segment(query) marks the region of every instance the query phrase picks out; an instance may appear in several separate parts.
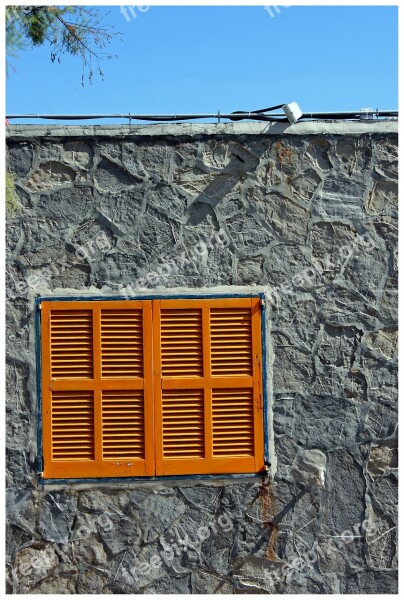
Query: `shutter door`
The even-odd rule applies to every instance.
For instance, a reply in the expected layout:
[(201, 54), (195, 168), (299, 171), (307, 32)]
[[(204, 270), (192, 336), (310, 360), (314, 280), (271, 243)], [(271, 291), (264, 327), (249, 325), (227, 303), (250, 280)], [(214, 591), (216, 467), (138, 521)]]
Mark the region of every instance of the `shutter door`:
[(239, 473), (259, 472), (264, 468), (263, 455), (263, 418), (262, 393), (260, 303), (259, 299), (234, 299), (196, 300), (169, 300), (153, 301), (153, 333), (154, 337), (155, 401), (156, 475)]
[(84, 301), (80, 302), (43, 302), (41, 326), (42, 362), (42, 394), (44, 478), (69, 478), (145, 476), (154, 475), (152, 369), (152, 329), (150, 301)]

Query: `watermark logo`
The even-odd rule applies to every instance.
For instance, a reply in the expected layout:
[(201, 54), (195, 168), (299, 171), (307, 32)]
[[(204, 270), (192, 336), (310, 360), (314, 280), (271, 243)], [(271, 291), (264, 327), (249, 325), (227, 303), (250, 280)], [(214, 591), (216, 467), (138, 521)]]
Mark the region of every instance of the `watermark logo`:
[(135, 294), (136, 290), (153, 287), (160, 285), (167, 286), (171, 277), (173, 277), (185, 269), (207, 261), (209, 251), (216, 246), (224, 248), (230, 245), (230, 239), (222, 228), (218, 231), (213, 231), (203, 239), (198, 236), (198, 242), (192, 247), (183, 251), (179, 254), (174, 254), (170, 256), (164, 256), (160, 257), (160, 263), (152, 269), (150, 266), (146, 275), (138, 279), (131, 285), (121, 288), (121, 293), (127, 298)]
[(273, 18), (281, 13), (281, 8), (285, 9), (291, 7), (288, 5), (282, 5), (281, 7), (276, 5), (271, 5), (273, 6), (263, 6), (264, 10), (268, 13), (271, 18)]
[[(272, 587), (281, 582), (286, 577), (295, 571), (300, 572), (311, 569), (318, 560), (326, 557), (326, 547), (321, 547), (317, 542), (313, 545), (312, 549), (296, 558), (289, 564), (285, 563), (279, 571), (274, 573), (267, 569), (264, 570), (264, 578), (267, 584)], [(366, 535), (367, 542), (378, 533), (378, 529), (375, 523), (367, 519), (362, 522), (355, 525), (350, 529), (343, 531), (340, 535), (332, 537), (341, 550), (346, 545), (351, 543), (358, 538), (362, 538)]]
[(360, 253), (368, 253), (376, 246), (369, 233), (359, 234), (351, 244), (346, 244), (340, 247), (337, 252), (327, 254), (322, 257), (321, 262), (313, 261), (314, 266), (308, 267), (297, 273), (291, 278), (287, 280), (279, 286), (271, 288), (271, 303), (276, 307), (284, 305), (287, 301), (288, 297), (293, 296), (298, 288), (305, 287), (315, 288), (316, 283), (324, 282), (324, 277), (327, 272), (333, 271), (347, 263), (355, 256)]
[(227, 533), (233, 530), (234, 525), (230, 517), (224, 513), (211, 520), (206, 526), (202, 526), (192, 533), (180, 532), (175, 527), (170, 536), (170, 543), (158, 554), (153, 554), (150, 558), (135, 565), (120, 566), (121, 576), (122, 582), (131, 587), (138, 581), (140, 577), (156, 574), (160, 571), (164, 564), (169, 568), (173, 568), (172, 564), (175, 559), (188, 554), (194, 548), (199, 544), (207, 541), (213, 535), (221, 535), (222, 532)]
[(133, 19), (139, 18), (138, 17), (140, 12), (140, 14), (142, 14), (147, 12), (150, 8), (150, 6), (146, 5), (127, 6), (121, 5), (120, 8), (120, 13), (123, 15), (127, 22), (129, 22)]

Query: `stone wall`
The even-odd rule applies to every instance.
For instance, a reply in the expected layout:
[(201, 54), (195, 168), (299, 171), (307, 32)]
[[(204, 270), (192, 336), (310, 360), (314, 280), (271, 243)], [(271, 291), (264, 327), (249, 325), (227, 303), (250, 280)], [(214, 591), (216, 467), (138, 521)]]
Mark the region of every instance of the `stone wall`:
[[(397, 593), (396, 503), (397, 499), (397, 124), (393, 122), (319, 123), (292, 126), (257, 124), (82, 127), (8, 126), (8, 170), (13, 173), (20, 206), (8, 219), (7, 232), (7, 536), (8, 592), (30, 593)], [(38, 485), (35, 466), (37, 417), (34, 300), (39, 295), (117, 294), (123, 287), (159, 289), (247, 286), (268, 293), (268, 324), (270, 473), (264, 478), (181, 480), (123, 484)], [(206, 252), (195, 251), (206, 243)]]

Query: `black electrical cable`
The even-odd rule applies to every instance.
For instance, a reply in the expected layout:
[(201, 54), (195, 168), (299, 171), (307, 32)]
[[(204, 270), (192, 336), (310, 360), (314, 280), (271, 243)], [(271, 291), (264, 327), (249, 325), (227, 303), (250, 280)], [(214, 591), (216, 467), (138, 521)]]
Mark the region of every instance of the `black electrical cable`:
[[(144, 114), (140, 115), (128, 113), (126, 114), (100, 114), (52, 115), (30, 114), (14, 114), (6, 115), (6, 119), (23, 119), (64, 120), (69, 121), (109, 119), (128, 119), (130, 124), (133, 121), (166, 122), (187, 121), (205, 119), (228, 119), (232, 121), (248, 120), (259, 121), (288, 123), (288, 119), (279, 113), (272, 115), (263, 113), (280, 108), (284, 105), (248, 112), (246, 111), (236, 111), (232, 113), (202, 114), (157, 115), (150, 115)], [(397, 110), (375, 110), (373, 111), (321, 112), (303, 113), (299, 121), (306, 120), (371, 120), (375, 117), (380, 118), (398, 118), (399, 115)]]
[(7, 115), (6, 119), (18, 119), (22, 118), (27, 119), (62, 120), (74, 121), (75, 120), (92, 120), (106, 118), (122, 118), (135, 121), (166, 122), (172, 122), (188, 120), (196, 120), (210, 118), (222, 118), (236, 121), (241, 120), (267, 121), (276, 122), (286, 122), (289, 120), (283, 117), (278, 118), (261, 114), (257, 112), (244, 112), (239, 118), (231, 116), (235, 113), (219, 115), (186, 115), (143, 115), (121, 114), (99, 115), (13, 115)]
[(275, 121), (287, 121), (287, 119), (280, 118), (276, 118), (269, 116), (264, 116), (263, 118), (253, 117), (249, 115), (256, 115), (268, 112), (282, 108), (284, 104), (279, 105), (263, 109), (252, 111), (235, 111), (230, 114), (239, 115), (248, 115), (248, 117), (243, 116), (237, 117), (230, 117), (230, 120), (235, 121), (239, 121), (247, 118), (249, 119), (253, 118), (254, 120)]

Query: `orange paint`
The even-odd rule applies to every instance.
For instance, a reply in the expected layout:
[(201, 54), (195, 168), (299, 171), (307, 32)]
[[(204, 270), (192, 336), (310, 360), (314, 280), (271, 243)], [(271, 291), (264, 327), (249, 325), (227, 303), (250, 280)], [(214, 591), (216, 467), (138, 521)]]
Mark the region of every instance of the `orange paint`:
[[(76, 302), (42, 302), (42, 383), (44, 478), (56, 478), (125, 477), (154, 475), (153, 405), (152, 398), (152, 326), (150, 301), (82, 301)], [(143, 376), (133, 375), (140, 360)], [(127, 355), (130, 347), (137, 349), (132, 355)]]
[(187, 300), (42, 302), (42, 362), (44, 478), (121, 477), (163, 475), (245, 473), (259, 472), (264, 469), (260, 299), (193, 299)]

